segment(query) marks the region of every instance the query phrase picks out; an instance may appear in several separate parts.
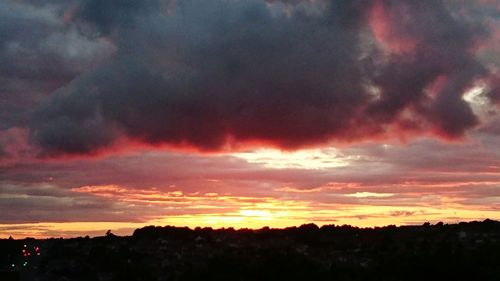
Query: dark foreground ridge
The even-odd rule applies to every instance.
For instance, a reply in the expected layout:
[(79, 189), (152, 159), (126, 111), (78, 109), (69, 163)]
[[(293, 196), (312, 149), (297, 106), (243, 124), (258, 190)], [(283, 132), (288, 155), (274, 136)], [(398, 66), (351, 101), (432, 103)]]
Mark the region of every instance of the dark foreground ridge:
[(136, 230), (132, 236), (118, 237), (109, 232), (105, 236), (96, 238), (0, 240), (0, 280), (40, 280), (47, 281), (70, 280), (142, 280), (146, 281), (163, 280), (382, 280), (500, 280), (500, 222), (491, 220), (454, 224), (425, 224), (421, 226), (392, 226), (365, 229), (349, 226), (328, 225), (320, 227), (310, 224), (282, 229), (261, 228), (257, 230), (243, 229), (239, 230), (227, 229), (165, 227), (149, 226)]

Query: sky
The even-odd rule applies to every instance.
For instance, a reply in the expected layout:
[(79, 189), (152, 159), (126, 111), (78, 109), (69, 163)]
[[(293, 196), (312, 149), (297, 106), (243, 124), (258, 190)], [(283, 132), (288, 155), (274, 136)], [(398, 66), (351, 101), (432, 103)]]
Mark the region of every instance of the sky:
[(107, 0), (0, 0), (0, 238), (97, 236), (109, 230), (121, 235), (131, 234), (136, 227), (160, 225), (250, 228), (291, 226), (305, 223), (349, 225), (364, 227), (496, 219), (500, 219), (500, 2), (493, 0), (351, 0)]

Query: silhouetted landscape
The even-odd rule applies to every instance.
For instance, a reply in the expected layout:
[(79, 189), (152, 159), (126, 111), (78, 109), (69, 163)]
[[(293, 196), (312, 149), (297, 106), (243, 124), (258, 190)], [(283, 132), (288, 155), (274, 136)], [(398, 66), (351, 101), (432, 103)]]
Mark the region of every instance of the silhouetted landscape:
[(149, 226), (135, 230), (132, 236), (117, 237), (110, 230), (103, 237), (55, 238), (40, 240), (29, 238), (21, 240), (9, 239), (0, 240), (1, 280), (39, 280), (43, 281), (72, 280), (277, 280), (500, 280), (500, 222), (492, 220), (454, 224), (424, 224), (420, 226), (391, 226), (371, 228), (361, 228), (345, 225), (326, 225), (319, 228), (315, 223), (281, 229), (262, 228), (256, 230), (227, 228), (223, 229)]

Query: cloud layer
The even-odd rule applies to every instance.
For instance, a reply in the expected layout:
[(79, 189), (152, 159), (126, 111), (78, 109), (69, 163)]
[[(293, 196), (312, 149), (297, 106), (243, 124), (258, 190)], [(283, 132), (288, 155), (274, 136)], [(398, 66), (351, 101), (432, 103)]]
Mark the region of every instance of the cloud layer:
[[(367, 226), (393, 224), (422, 223), (426, 221), (455, 221), (491, 218), (500, 220), (500, 155), (497, 149), (500, 140), (482, 135), (477, 143), (448, 145), (431, 140), (413, 142), (404, 147), (393, 144), (370, 144), (334, 150), (330, 148), (318, 150), (317, 156), (326, 160), (333, 158), (345, 165), (329, 167), (320, 162), (306, 168), (289, 164), (294, 162), (300, 165), (308, 161), (308, 155), (296, 155), (292, 158), (278, 157), (266, 158), (267, 154), (257, 151), (221, 156), (203, 156), (184, 153), (149, 152), (111, 157), (104, 159), (57, 160), (20, 163), (0, 169), (0, 234), (36, 235), (39, 224), (49, 229), (37, 235), (81, 235), (95, 231), (101, 235), (110, 228), (138, 227), (147, 224), (205, 225), (216, 227), (225, 226), (250, 227), (295, 225), (307, 222), (363, 225)], [(78, 223), (80, 228), (73, 231), (62, 223)], [(258, 163), (250, 163), (248, 154), (261, 159)], [(12, 227), (25, 227), (16, 232)]]
[[(41, 150), (42, 155), (93, 154), (128, 142), (193, 148), (203, 151), (225, 150), (255, 144), (292, 149), (331, 142), (353, 142), (376, 138), (409, 138), (420, 135), (436, 135), (447, 138), (461, 137), (469, 129), (478, 124), (478, 118), (461, 96), (479, 80), (494, 81), (492, 70), (479, 60), (475, 50), (494, 33), (484, 14), (472, 16), (441, 1), (301, 1), (225, 0), (203, 1), (104, 1), (83, 0), (70, 2), (48, 1), (36, 8), (29, 2), (7, 2), (5, 10), (20, 9), (20, 15), (2, 18), (6, 23), (0, 32), (10, 35), (3, 39), (3, 79), (8, 79), (14, 89), (6, 91), (9, 103), (17, 103), (15, 94), (27, 87), (41, 87), (33, 101), (18, 101), (16, 113), (11, 108), (5, 115), (4, 129), (14, 126), (29, 128), (32, 143)], [(25, 27), (14, 25), (22, 19)], [(28, 30), (18, 34), (13, 28)], [(28, 44), (34, 44), (36, 49), (27, 49)]]
[(495, 1), (331, 0), (43, 0), (8, 0), (0, 2), (0, 236), (103, 234), (109, 228), (121, 229), (123, 234), (145, 224), (160, 224), (256, 227), (294, 225), (307, 222), (370, 225), (418, 223), (443, 220), (499, 219), (500, 199), (500, 90), (500, 9)]

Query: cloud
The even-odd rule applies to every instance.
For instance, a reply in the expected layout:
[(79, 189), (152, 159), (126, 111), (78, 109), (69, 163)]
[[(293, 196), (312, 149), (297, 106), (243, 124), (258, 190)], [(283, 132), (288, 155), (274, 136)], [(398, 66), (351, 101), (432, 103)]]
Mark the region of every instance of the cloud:
[(194, 148), (203, 151), (232, 150), (242, 146), (255, 144), (292, 149), (330, 142), (354, 142), (374, 138), (393, 138), (435, 134), (447, 138), (458, 138), (479, 121), (462, 96), (473, 82), (490, 74), (471, 51), (478, 42), (489, 35), (488, 28), (481, 22), (470, 21), (449, 9), (443, 2), (385, 1), (232, 1), (228, 0), (204, 1), (88, 1), (78, 1), (69, 22), (90, 40), (104, 40), (116, 48), (113, 56), (55, 91), (50, 98), (36, 108), (29, 126), (33, 142), (43, 149), (42, 155), (55, 156), (63, 154), (94, 154), (126, 142)]
[(91, 40), (81, 35), (75, 27), (64, 23), (62, 12), (68, 7), (60, 2), (51, 4), (47, 2), (37, 1), (37, 7), (25, 2), (8, 0), (0, 2), (0, 94), (2, 101), (0, 105), (0, 130), (7, 130), (13, 127), (27, 127), (33, 110), (53, 92), (58, 88), (66, 84), (110, 54), (112, 50), (103, 40)]
[[(56, 233), (62, 222), (75, 221), (75, 229), (93, 229), (92, 222), (112, 222), (119, 228), (127, 228), (123, 222), (190, 225), (245, 226), (272, 221), (281, 226), (311, 221), (370, 225), (436, 219), (447, 217), (470, 219), (498, 216), (500, 177), (498, 96), (497, 13), (477, 1), (343, 1), (185, 0), (181, 1), (11, 0), (0, 3), (0, 214), (0, 232), (7, 225), (46, 222), (39, 233)], [(439, 142), (436, 138), (449, 139), (469, 138), (469, 142)], [(107, 157), (87, 157), (104, 152)], [(192, 151), (228, 153), (206, 154)]]
[[(261, 227), (265, 225), (280, 227), (308, 222), (365, 225), (403, 224), (413, 222), (483, 219), (487, 217), (498, 219), (500, 175), (499, 170), (498, 138), (480, 134), (474, 136), (475, 142), (467, 144), (447, 144), (428, 139), (413, 141), (404, 146), (389, 144), (366, 144), (333, 149), (317, 150), (317, 157), (324, 159), (333, 153), (345, 161), (343, 166), (324, 166), (311, 169), (294, 165), (294, 161), (303, 164), (303, 158), (288, 158), (286, 166), (269, 168), (265, 161), (249, 162), (253, 159), (267, 156), (269, 151), (256, 150), (244, 152), (257, 154), (247, 160), (231, 155), (203, 155), (188, 153), (157, 152), (138, 152), (101, 158), (25, 159), (21, 162), (8, 163), (0, 169), (0, 213), (0, 235), (16, 234), (15, 237), (37, 232), (37, 227), (26, 224), (40, 223), (55, 231), (43, 235), (57, 235), (67, 231), (69, 226), (61, 224), (70, 221), (79, 226), (66, 235), (85, 235), (95, 229), (101, 236), (106, 229), (123, 228), (126, 222), (136, 227), (153, 224), (161, 225), (170, 224), (195, 226), (199, 225), (249, 227)], [(24, 234), (9, 227), (24, 223)], [(105, 226), (96, 222), (109, 222)]]

